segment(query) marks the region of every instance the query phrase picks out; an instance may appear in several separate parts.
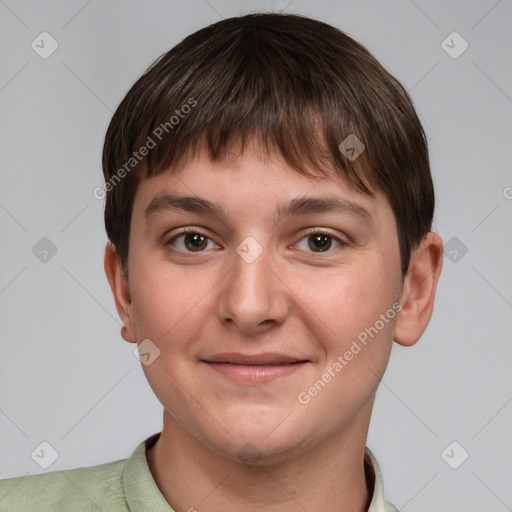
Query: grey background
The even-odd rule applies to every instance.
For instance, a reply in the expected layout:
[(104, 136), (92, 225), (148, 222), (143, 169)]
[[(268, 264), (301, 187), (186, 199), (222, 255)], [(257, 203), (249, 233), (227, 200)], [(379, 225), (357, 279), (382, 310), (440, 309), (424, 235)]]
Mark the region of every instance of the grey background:
[[(196, 29), (223, 18), (254, 11), (283, 9), (316, 17), (335, 25), (363, 43), (409, 89), (428, 134), (438, 201), (434, 228), (448, 245), (433, 318), (424, 338), (414, 348), (395, 347), (377, 398), (368, 441), (382, 466), (387, 497), (403, 511), (512, 511), (512, 341), (510, 333), (512, 316), (512, 176), (510, 158), (512, 99), (512, 4), (510, 0), (454, 1), (247, 1), (222, 0), (160, 1), (25, 1), (0, 0), (0, 128), (1, 154), (0, 221), (1, 225), (0, 278), (1, 349), (0, 358), (0, 478), (92, 465), (128, 457), (139, 442), (161, 428), (162, 408), (146, 382), (133, 348), (120, 337), (120, 325), (102, 265), (104, 243), (103, 202), (93, 198), (92, 189), (102, 184), (100, 155), (104, 134), (112, 114), (129, 87), (155, 58)], [(60, 47), (45, 60), (30, 47), (42, 31), (48, 31)], [(46, 471), (30, 457), (44, 440), (58, 452), (58, 458)], [(457, 59), (450, 57), (441, 43), (456, 30), (470, 45)], [(41, 261), (47, 243), (39, 239), (46, 236), (58, 250)], [(469, 458), (455, 470), (462, 458), (465, 449)], [(461, 49), (460, 39), (448, 45)]]

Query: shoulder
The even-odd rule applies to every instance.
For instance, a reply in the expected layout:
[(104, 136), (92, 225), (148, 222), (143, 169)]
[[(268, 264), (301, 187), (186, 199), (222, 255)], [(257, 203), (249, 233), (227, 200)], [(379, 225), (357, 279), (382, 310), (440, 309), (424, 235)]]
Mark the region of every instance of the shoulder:
[(122, 480), (122, 474), (127, 460), (118, 461), (90, 467), (58, 471), (37, 475), (29, 475), (0, 481), (0, 511), (5, 512), (63, 512), (108, 510), (114, 512), (126, 511)]

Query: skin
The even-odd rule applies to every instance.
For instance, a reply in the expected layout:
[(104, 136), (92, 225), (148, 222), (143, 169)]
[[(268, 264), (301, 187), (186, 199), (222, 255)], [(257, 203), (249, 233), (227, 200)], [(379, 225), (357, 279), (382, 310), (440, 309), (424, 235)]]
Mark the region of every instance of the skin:
[[(201, 153), (177, 170), (141, 181), (134, 200), (129, 247), (129, 277), (123, 276), (114, 247), (109, 242), (105, 252), (105, 269), (123, 325), (122, 337), (133, 344), (149, 339), (161, 352), (151, 365), (142, 365), (147, 379), (165, 409), (162, 436), (147, 454), (149, 467), (163, 496), (176, 511), (209, 510), (361, 512), (367, 509), (371, 495), (364, 474), (363, 458), (371, 411), (379, 381), (385, 372), (393, 342), (411, 346), (420, 338), (431, 317), (436, 286), (442, 266), (442, 242), (438, 235), (430, 232), (412, 254), (408, 275), (402, 280), (397, 232), (393, 212), (384, 195), (377, 191), (373, 198), (356, 192), (340, 176), (309, 178), (290, 169), (279, 154), (265, 155), (254, 143), (241, 155), (233, 151), (225, 162), (213, 163)], [(309, 361), (292, 374), (266, 383), (253, 384), (234, 382), (201, 361), (222, 352), (237, 352), (245, 354), (278, 353)], [(306, 404), (298, 400), (299, 393), (308, 391), (343, 356), (360, 333), (371, 326), (398, 301), (403, 305), (401, 310)], [(349, 211), (310, 212), (275, 220), (276, 205), (298, 198), (336, 196), (368, 210), (370, 221)], [(226, 217), (166, 208), (145, 216), (147, 206), (161, 194), (196, 196), (221, 204)], [(263, 251), (249, 264), (235, 250), (248, 235), (255, 239)], [(178, 236), (184, 226), (205, 235), (201, 251), (193, 251), (190, 236)], [(311, 232), (329, 234), (325, 253), (312, 243)]]

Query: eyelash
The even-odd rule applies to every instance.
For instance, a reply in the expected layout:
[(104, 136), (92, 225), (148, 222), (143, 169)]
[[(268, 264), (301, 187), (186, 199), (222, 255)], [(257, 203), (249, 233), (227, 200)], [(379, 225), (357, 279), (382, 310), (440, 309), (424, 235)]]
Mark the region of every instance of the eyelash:
[[(189, 228), (185, 228), (176, 234), (166, 242), (163, 244), (167, 247), (171, 247), (173, 251), (192, 254), (195, 252), (199, 253), (207, 251), (207, 249), (196, 251), (192, 251), (177, 249), (171, 246), (177, 239), (188, 234), (196, 234), (202, 236), (207, 240), (212, 241), (212, 239), (197, 229)], [(333, 252), (336, 248), (340, 248), (348, 245), (348, 243), (339, 238), (324, 231), (316, 229), (308, 231), (304, 235), (299, 241), (300, 242), (309, 237), (315, 235), (323, 235), (338, 243), (338, 247), (330, 248), (325, 251), (313, 252), (315, 251), (306, 251), (312, 254), (324, 254)]]

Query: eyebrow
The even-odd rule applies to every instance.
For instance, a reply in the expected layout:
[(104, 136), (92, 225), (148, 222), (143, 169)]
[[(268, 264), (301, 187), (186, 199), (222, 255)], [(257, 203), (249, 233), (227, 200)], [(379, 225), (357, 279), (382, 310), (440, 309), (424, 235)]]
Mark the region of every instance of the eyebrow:
[[(274, 217), (274, 222), (277, 223), (285, 217), (295, 217), (309, 214), (329, 212), (346, 213), (358, 218), (368, 224), (372, 224), (373, 218), (369, 211), (358, 204), (351, 201), (334, 196), (323, 196), (321, 197), (307, 197), (295, 198), (287, 203), (278, 203)], [(211, 215), (226, 219), (229, 217), (221, 205), (197, 196), (179, 196), (167, 194), (155, 197), (145, 209), (144, 216), (146, 217), (169, 210)]]

